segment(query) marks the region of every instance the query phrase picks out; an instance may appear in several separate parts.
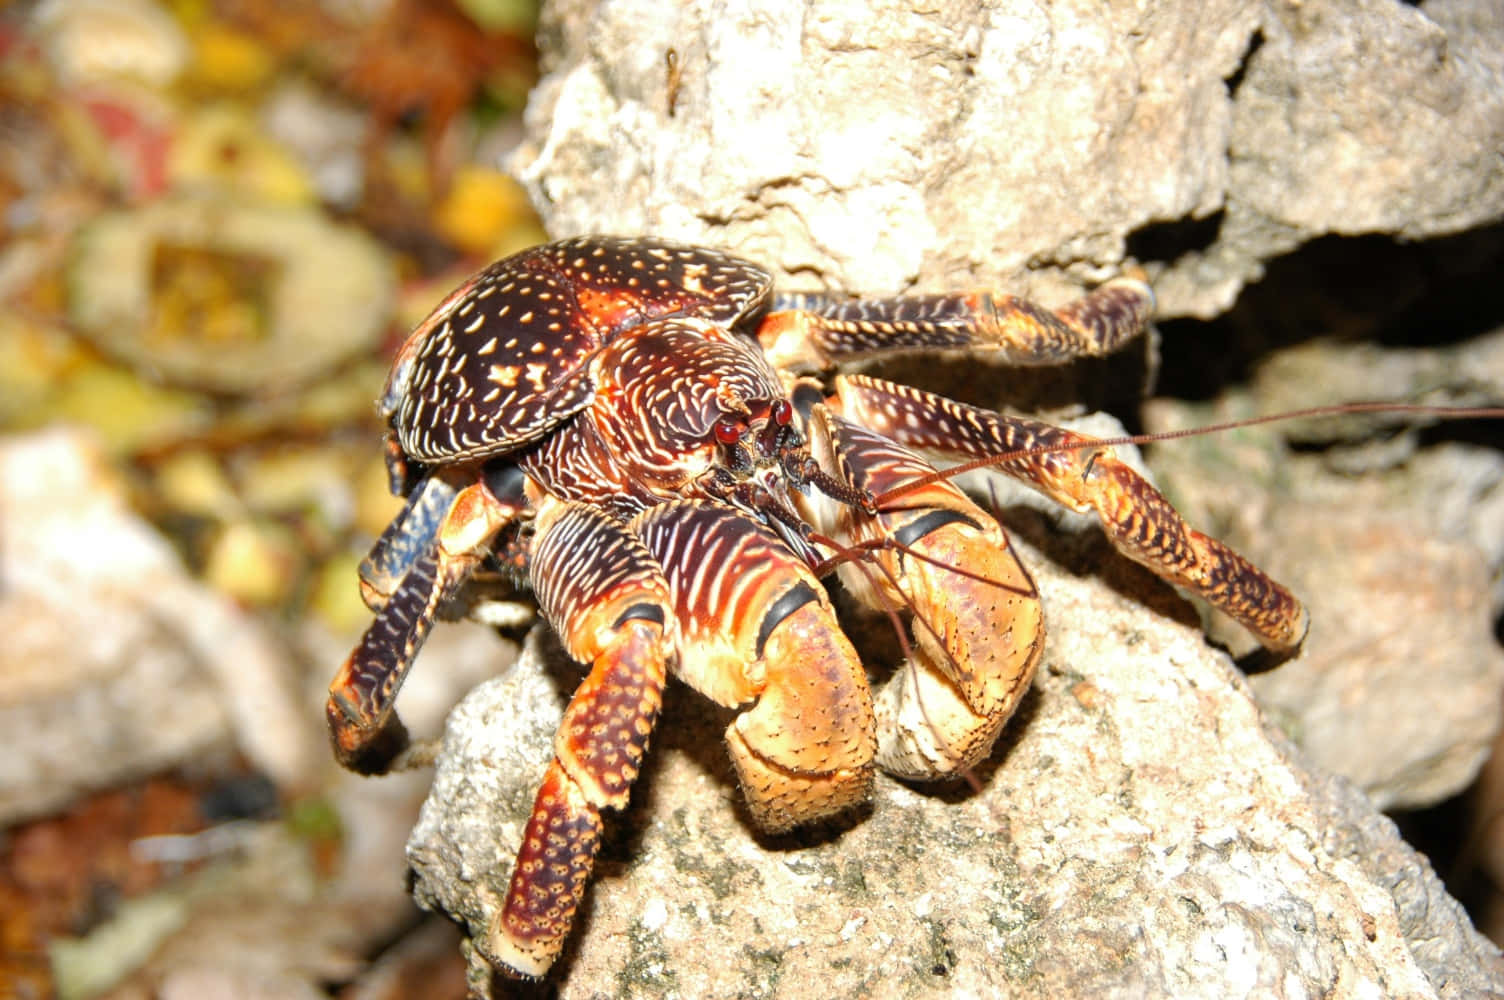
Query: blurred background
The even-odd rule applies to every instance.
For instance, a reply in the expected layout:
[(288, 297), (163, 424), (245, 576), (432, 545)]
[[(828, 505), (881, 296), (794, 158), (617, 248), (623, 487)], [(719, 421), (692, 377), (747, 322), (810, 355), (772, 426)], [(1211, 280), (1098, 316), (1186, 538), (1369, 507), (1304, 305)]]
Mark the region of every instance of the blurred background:
[[(519, 114), (535, 77), (533, 0), (354, 0), (317, 4), (278, 0), (70, 0), (0, 5), (0, 460), (5, 481), (0, 579), (0, 828), (0, 996), (328, 996), (463, 996), (458, 940), (441, 921), (428, 930), (404, 895), (401, 848), (425, 784), (351, 782), (332, 768), (317, 717), (318, 694), (369, 617), (357, 594), (355, 565), (397, 507), (387, 491), (374, 402), (404, 332), (479, 264), (545, 239), (522, 191), (497, 166), (519, 138)], [(503, 653), (485, 633), (470, 637), (471, 681), (503, 667)]]

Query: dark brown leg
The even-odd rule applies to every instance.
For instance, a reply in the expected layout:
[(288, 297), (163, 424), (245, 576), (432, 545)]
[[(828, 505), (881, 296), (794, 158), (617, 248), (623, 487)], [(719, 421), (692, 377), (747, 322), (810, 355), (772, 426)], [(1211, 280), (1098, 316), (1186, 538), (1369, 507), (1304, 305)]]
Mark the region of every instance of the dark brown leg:
[(1015, 296), (984, 291), (877, 299), (837, 300), (818, 295), (795, 295), (778, 298), (758, 330), (759, 339), (776, 367), (789, 370), (820, 370), (847, 359), (890, 353), (965, 349), (985, 354), (1014, 365), (1053, 365), (1078, 357), (1110, 354), (1143, 330), (1155, 306), (1152, 291), (1141, 278), (1124, 276), (1108, 282), (1062, 309), (1052, 311)]
[(846, 417), (908, 446), (963, 458), (976, 458), (1039, 447), (1062, 448), (1004, 462), (997, 467), (1077, 512), (1096, 511), (1110, 540), (1122, 552), (1164, 578), (1198, 594), (1248, 628), (1269, 650), (1284, 651), (1299, 647), (1309, 623), (1305, 608), (1290, 592), (1226, 545), (1191, 528), (1152, 485), (1111, 455), (1111, 448), (1093, 445), (1091, 438), (1040, 422), (998, 414), (904, 386), (860, 375), (837, 379), (838, 406)]
[[(376, 569), (363, 579), (368, 602), (378, 603), (380, 610), (330, 685), (326, 714), (336, 758), (346, 767), (366, 775), (388, 771), (408, 743), (406, 731), (394, 712), (395, 697), (443, 601), (457, 592), (484, 556), (497, 529), (517, 515), (516, 508), (501, 503), (479, 481), (456, 493), (437, 527), (431, 530), (422, 515), (415, 535), (432, 534), (427, 544), (402, 552), (403, 543), (384, 537), (374, 551)], [(372, 583), (388, 581), (401, 571), (400, 581), (389, 596), (382, 597)]]
[(413, 491), (402, 511), (390, 523), (360, 565), (359, 572), (363, 600), (372, 611), (380, 612), (402, 584), (413, 567), (427, 554), (431, 554), (444, 519), (458, 492), (453, 486), (437, 478), (429, 478)]

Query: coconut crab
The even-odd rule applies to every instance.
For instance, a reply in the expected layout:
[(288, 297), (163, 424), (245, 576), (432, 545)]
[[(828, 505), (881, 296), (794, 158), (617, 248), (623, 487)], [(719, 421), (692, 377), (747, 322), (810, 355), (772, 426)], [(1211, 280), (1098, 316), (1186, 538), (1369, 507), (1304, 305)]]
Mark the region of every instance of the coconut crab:
[[(984, 759), (1033, 678), (1045, 630), (1036, 587), (997, 522), (919, 455), (987, 460), (1075, 511), (1095, 512), (1118, 550), (1230, 614), (1274, 651), (1293, 650), (1306, 634), (1306, 612), (1291, 593), (1223, 544), (1190, 528), (1152, 486), (1092, 439), (1036, 421), (1003, 415), (867, 376), (833, 374), (839, 361), (895, 351), (974, 350), (1026, 365), (1110, 352), (1142, 331), (1154, 300), (1140, 276), (1118, 277), (1057, 312), (1005, 295), (980, 292), (844, 302), (817, 295), (774, 296), (766, 271), (721, 252), (655, 240), (587, 237), (534, 248), (491, 265), (453, 292), (399, 350), (382, 401), (393, 490), (407, 502), (361, 566), (362, 594), (377, 616), (331, 684), (327, 713), (337, 758), (353, 770), (376, 773), (401, 763), (409, 740), (393, 709), (395, 695), (438, 611), (484, 562), (496, 559), (523, 574), (568, 654), (591, 668), (566, 709), (500, 911), (480, 948), (492, 965), (529, 978), (544, 975), (564, 944), (595, 859), (605, 809), (625, 806), (672, 673), (718, 704), (741, 710), (724, 736), (754, 822), (774, 833), (848, 809), (869, 797), (875, 767), (915, 781), (951, 778)], [(909, 608), (915, 621), (906, 664), (875, 695), (820, 579), (835, 569), (857, 599), (877, 609)]]

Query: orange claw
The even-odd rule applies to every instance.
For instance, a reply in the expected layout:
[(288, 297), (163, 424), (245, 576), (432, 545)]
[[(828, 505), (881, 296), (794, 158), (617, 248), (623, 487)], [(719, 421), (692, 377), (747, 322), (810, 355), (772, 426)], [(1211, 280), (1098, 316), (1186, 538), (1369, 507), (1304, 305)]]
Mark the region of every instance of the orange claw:
[(714, 503), (680, 502), (653, 507), (633, 520), (633, 528), (664, 567), (679, 627), (679, 676), (705, 696), (729, 708), (751, 704), (727, 729), (725, 736), (752, 818), (767, 832), (779, 832), (864, 802), (870, 791), (875, 744), (870, 693), (861, 661), (840, 628), (823, 588), (802, 561), (772, 533), (733, 509)]
[[(1031, 683), (1043, 646), (1045, 628), (1037, 588), (999, 525), (951, 483), (940, 480), (913, 491), (874, 516), (849, 508), (841, 509), (835, 533), (854, 542), (898, 543), (875, 549), (877, 572), (854, 566), (843, 567), (843, 582), (871, 607), (912, 609), (914, 617), (912, 655), (876, 697), (878, 764), (889, 773), (916, 780), (943, 778), (973, 766), (987, 755)], [(827, 413), (816, 420), (815, 445), (861, 486), (877, 494), (930, 473), (933, 467), (890, 441)]]
[(756, 705), (736, 718), (724, 735), (752, 818), (765, 832), (778, 833), (818, 818), (838, 813), (865, 802), (871, 793), (874, 721), (869, 690), (856, 653), (837, 626), (831, 607), (823, 601), (812, 600), (779, 621), (767, 639), (763, 657), (765, 682)]

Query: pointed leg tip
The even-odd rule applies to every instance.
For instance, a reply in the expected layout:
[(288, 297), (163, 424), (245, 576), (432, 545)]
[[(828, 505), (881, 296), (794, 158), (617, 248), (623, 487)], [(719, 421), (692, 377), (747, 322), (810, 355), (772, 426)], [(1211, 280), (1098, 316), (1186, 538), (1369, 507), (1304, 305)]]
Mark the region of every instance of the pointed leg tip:
[(508, 929), (503, 915), (498, 914), (493, 920), (487, 933), (485, 947), (480, 949), (487, 962), (499, 973), (511, 979), (532, 982), (541, 981), (552, 966), (562, 945), (562, 941), (522, 941)]
[(1279, 636), (1262, 640), (1265, 646), (1271, 654), (1280, 657), (1282, 662), (1298, 655), (1309, 631), (1310, 623), (1309, 611), (1302, 605), (1298, 605), (1290, 620), (1289, 627)]
[(391, 770), (392, 763), (410, 744), (408, 731), (394, 713), (373, 726), (362, 723), (356, 710), (337, 692), (332, 692), (325, 707), (334, 757), (347, 769), (363, 775), (377, 775)]

